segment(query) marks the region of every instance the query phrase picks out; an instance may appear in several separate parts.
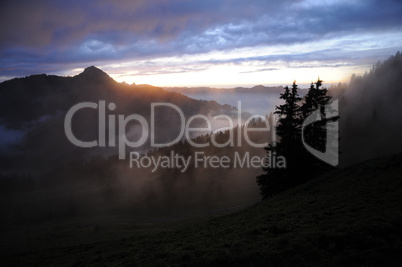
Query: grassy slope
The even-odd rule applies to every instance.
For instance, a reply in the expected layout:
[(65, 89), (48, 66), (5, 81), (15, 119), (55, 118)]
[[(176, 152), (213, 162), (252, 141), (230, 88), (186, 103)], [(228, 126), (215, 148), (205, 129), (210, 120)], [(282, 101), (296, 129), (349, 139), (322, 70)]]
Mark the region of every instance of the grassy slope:
[(301, 266), (311, 265), (318, 266), (381, 266), (397, 266), (402, 260), (402, 154), (370, 161), (346, 169), (334, 171), (324, 176), (239, 212), (176, 230), (140, 235), (116, 241), (104, 242), (14, 256), (9, 259), (11, 264), (22, 265), (44, 265), (48, 264), (69, 265), (129, 264), (148, 265), (246, 265)]

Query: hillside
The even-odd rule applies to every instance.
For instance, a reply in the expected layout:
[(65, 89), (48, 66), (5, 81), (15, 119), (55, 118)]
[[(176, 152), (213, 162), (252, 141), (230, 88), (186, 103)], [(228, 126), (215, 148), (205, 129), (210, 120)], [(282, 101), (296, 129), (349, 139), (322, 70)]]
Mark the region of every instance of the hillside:
[(375, 65), (366, 73), (362, 76), (352, 75), (350, 82), (348, 86), (339, 86), (333, 90), (334, 99), (339, 99), (340, 123), (340, 145), (342, 153), (340, 160), (341, 164), (345, 166), (376, 157), (390, 155), (397, 153), (402, 150), (402, 126), (401, 122), (402, 114), (402, 54), (398, 52), (381, 63), (380, 62)]
[(136, 223), (131, 226), (132, 233), (123, 239), (85, 244), (54, 248), (50, 250), (41, 250), (37, 247), (24, 254), (13, 253), (6, 262), (11, 265), (55, 265), (76, 266), (105, 264), (140, 265), (196, 265), (277, 266), (398, 266), (402, 259), (402, 154), (372, 160), (343, 169), (338, 169), (305, 184), (290, 190), (242, 211), (204, 222), (192, 224), (184, 228), (177, 226), (175, 230), (144, 234), (134, 231), (142, 227)]
[[(81, 73), (72, 77), (64, 77), (43, 74), (13, 79), (0, 83), (0, 129), (20, 132), (22, 136), (19, 142), (14, 144), (6, 152), (1, 149), (5, 147), (0, 140), (0, 172), (15, 172), (26, 173), (42, 171), (48, 167), (68, 160), (86, 157), (90, 155), (109, 155), (115, 153), (117, 148), (109, 146), (99, 148), (83, 149), (73, 146), (66, 137), (64, 126), (64, 119), (69, 109), (78, 103), (89, 102), (97, 104), (101, 101), (105, 101), (106, 106), (111, 103), (115, 104), (115, 110), (106, 109), (105, 119), (114, 114), (117, 123), (117, 116), (122, 115), (126, 117), (133, 114), (137, 114), (143, 117), (150, 125), (151, 115), (151, 103), (169, 103), (178, 106), (186, 119), (196, 114), (201, 114), (207, 116), (214, 116), (220, 114), (235, 116), (236, 109), (228, 105), (221, 105), (214, 101), (204, 101), (192, 99), (179, 93), (165, 91), (161, 88), (148, 85), (131, 85), (116, 82), (108, 74), (97, 68), (93, 66), (87, 68)], [(97, 140), (100, 129), (105, 133), (109, 125), (109, 118), (104, 127), (100, 126), (100, 106), (99, 109), (86, 108), (84, 112), (76, 112), (72, 124), (72, 129), (77, 138), (84, 141)], [(165, 107), (155, 108), (155, 139), (156, 143), (172, 141), (179, 133), (180, 118), (178, 113), (171, 108)], [(137, 141), (143, 132), (140, 125), (134, 121), (126, 125), (125, 133), (131, 141)], [(148, 138), (138, 150), (146, 150), (151, 146)], [(198, 126), (196, 121), (193, 126)]]

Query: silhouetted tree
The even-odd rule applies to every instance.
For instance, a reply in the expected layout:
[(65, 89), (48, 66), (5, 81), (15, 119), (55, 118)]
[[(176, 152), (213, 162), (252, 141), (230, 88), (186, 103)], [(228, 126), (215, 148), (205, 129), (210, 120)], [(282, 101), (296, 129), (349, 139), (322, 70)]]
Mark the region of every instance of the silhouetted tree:
[(269, 162), (271, 157), (275, 157), (278, 155), (285, 157), (287, 163), (286, 168), (283, 169), (273, 168), (274, 166), (263, 167), (263, 169), (266, 173), (257, 177), (257, 182), (261, 190), (261, 194), (265, 197), (281, 191), (282, 191), (298, 182), (295, 178), (295, 173), (297, 169), (297, 157), (300, 153), (302, 147), (301, 140), (301, 118), (300, 113), (301, 111), (299, 103), (302, 99), (298, 94), (298, 87), (295, 81), (291, 89), (286, 86), (283, 93), (280, 95), (280, 99), (284, 99), (285, 103), (276, 107), (276, 111), (273, 113), (278, 115), (278, 125), (276, 129), (279, 142), (269, 144), (265, 149), (267, 152), (267, 162)]
[[(325, 108), (330, 102), (332, 97), (327, 95), (327, 89), (322, 87), (322, 83), (323, 81), (318, 78), (317, 82), (312, 83), (307, 93), (304, 98), (304, 102), (301, 108), (301, 113), (303, 121), (318, 109), (320, 112), (321, 119), (307, 126), (303, 129), (305, 142), (317, 150), (325, 153), (326, 147), (327, 136), (328, 126), (328, 122), (335, 118), (326, 119)], [(305, 155), (302, 159), (304, 172), (308, 172), (310, 176), (314, 176), (328, 169), (329, 165), (317, 159), (311, 154), (306, 151)]]
[[(295, 81), (291, 89), (286, 87), (280, 97), (285, 103), (276, 107), (275, 113), (279, 116), (278, 123), (276, 130), (279, 142), (270, 144), (265, 148), (268, 157), (284, 156), (287, 162), (286, 168), (280, 169), (270, 166), (263, 168), (264, 174), (257, 177), (257, 182), (260, 187), (261, 193), (264, 197), (277, 193), (304, 182), (312, 178), (328, 169), (328, 165), (316, 158), (305, 149), (302, 140), (302, 131), (304, 131), (305, 141), (315, 148), (324, 152), (326, 145), (327, 124), (328, 120), (325, 117), (325, 106), (329, 104), (331, 97), (327, 95), (327, 88), (321, 88), (322, 84), (322, 80), (318, 79), (316, 83), (312, 83), (309, 90), (302, 103), (301, 98), (298, 94), (298, 87)], [(316, 110), (320, 110), (322, 119), (302, 129), (303, 121)]]
[(301, 129), (301, 119), (300, 114), (301, 110), (299, 104), (301, 97), (299, 96), (297, 90), (299, 89), (295, 81), (290, 91), (288, 87), (285, 87), (285, 92), (281, 94), (280, 99), (284, 99), (285, 103), (276, 107), (276, 111), (273, 113), (279, 115), (278, 125), (276, 129), (277, 134), (280, 139), (280, 145), (278, 146), (280, 150), (283, 154), (288, 156), (294, 152), (300, 145)]
[[(308, 92), (304, 98), (304, 102), (301, 107), (302, 119), (304, 120), (316, 110), (320, 110), (321, 116), (325, 118), (325, 112), (324, 108), (331, 101), (331, 96), (327, 96), (327, 88), (321, 88), (322, 84), (322, 80), (318, 79), (316, 83), (311, 83), (311, 85)], [(321, 120), (308, 126), (304, 130), (304, 136), (306, 141), (313, 147), (323, 152), (325, 150), (326, 132), (325, 126), (326, 126), (325, 120)]]

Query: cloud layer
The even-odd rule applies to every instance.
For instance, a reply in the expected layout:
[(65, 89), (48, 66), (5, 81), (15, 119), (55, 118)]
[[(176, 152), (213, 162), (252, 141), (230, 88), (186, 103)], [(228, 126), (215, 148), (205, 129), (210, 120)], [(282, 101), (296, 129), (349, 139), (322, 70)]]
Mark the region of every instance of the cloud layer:
[[(130, 68), (137, 63), (157, 61), (163, 58), (191, 57), (191, 59), (172, 71), (189, 71), (206, 68), (211, 64), (240, 64), (246, 62), (262, 62), (255, 70), (266, 70), (278, 68), (269, 64), (280, 61), (285, 64), (311, 65), (313, 61), (326, 61), (322, 65), (358, 65), (367, 54), (372, 54), (375, 59), (384, 58), (395, 52), (402, 40), (402, 2), (397, 0), (373, 1), (355, 1), (333, 0), (328, 1), (308, 0), (257, 0), (253, 1), (235, 0), (210, 0), (196, 1), (188, 0), (86, 1), (36, 0), (34, 1), (2, 1), (0, 8), (0, 77), (6, 78), (44, 72), (49, 73), (67, 73), (73, 69), (95, 64), (107, 66), (129, 62)], [(236, 50), (241, 49), (252, 49), (264, 48), (264, 54), (248, 56), (236, 56)], [(226, 59), (197, 60), (202, 55), (221, 52), (228, 53)], [(153, 73), (159, 70), (164, 74), (170, 64), (163, 64), (144, 72)], [(115, 75), (122, 74), (115, 68)], [(244, 69), (243, 73), (254, 70)]]

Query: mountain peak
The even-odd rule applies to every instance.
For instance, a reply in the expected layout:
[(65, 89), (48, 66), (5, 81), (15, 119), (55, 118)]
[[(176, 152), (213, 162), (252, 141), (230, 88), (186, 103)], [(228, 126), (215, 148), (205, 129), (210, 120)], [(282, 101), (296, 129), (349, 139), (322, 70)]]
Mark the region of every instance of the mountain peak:
[(85, 68), (83, 72), (78, 75), (78, 76), (87, 78), (92, 79), (111, 79), (109, 75), (100, 69), (94, 66), (90, 66), (90, 67)]
[(98, 68), (94, 66), (90, 66), (90, 67), (85, 68), (83, 72), (81, 73), (91, 75), (97, 75), (102, 74), (102, 75), (106, 74), (107, 75), (105, 72)]

